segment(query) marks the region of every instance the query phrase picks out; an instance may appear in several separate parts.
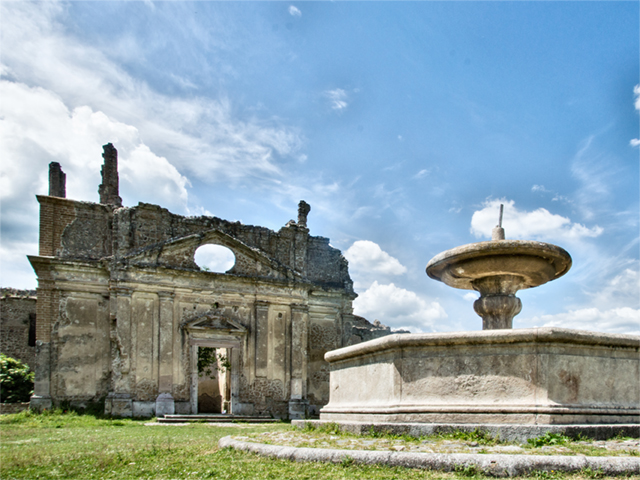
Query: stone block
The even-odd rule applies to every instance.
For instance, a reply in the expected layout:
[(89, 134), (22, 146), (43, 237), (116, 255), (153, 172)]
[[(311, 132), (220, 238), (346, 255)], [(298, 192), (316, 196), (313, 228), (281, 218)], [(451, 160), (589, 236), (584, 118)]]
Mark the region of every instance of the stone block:
[(133, 417), (151, 417), (155, 415), (155, 409), (156, 403), (147, 401), (133, 401), (133, 407), (132, 409), (133, 413)]
[(118, 394), (110, 393), (105, 400), (105, 414), (117, 417), (124, 417), (129, 418), (133, 416), (133, 408), (131, 396), (127, 394)]
[(308, 402), (299, 399), (289, 400), (289, 419), (293, 420), (294, 419), (303, 419), (307, 417)]
[(173, 398), (171, 394), (167, 393), (162, 393), (156, 398), (155, 411), (155, 415), (158, 417), (166, 415), (173, 415), (175, 412), (175, 403)]

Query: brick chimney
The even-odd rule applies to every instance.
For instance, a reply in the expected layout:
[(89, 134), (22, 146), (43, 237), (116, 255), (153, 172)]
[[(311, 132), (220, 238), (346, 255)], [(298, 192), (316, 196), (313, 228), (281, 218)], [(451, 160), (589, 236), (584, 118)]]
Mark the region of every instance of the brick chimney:
[(66, 198), (66, 174), (62, 170), (60, 164), (57, 162), (51, 162), (49, 165), (49, 196), (59, 197), (62, 198)]
[(111, 143), (109, 143), (103, 146), (103, 153), (104, 163), (101, 170), (102, 179), (102, 183), (99, 187), (100, 203), (120, 207), (122, 206), (122, 200), (119, 194), (119, 179), (118, 174), (117, 151)]

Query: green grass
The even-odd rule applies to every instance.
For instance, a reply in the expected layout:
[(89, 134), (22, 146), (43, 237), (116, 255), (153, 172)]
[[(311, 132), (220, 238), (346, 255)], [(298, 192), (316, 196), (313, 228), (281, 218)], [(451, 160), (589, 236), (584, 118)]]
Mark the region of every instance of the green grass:
[(476, 429), (471, 431), (456, 430), (452, 432), (439, 434), (435, 436), (442, 439), (459, 440), (466, 442), (474, 442), (480, 445), (486, 445), (488, 446), (501, 444), (500, 438), (494, 437), (487, 432), (479, 429)]
[(529, 445), (533, 447), (552, 446), (566, 445), (571, 442), (571, 438), (562, 434), (558, 433), (552, 433), (548, 432), (543, 435), (539, 437), (531, 439), (527, 441)]
[[(217, 445), (220, 438), (227, 435), (245, 435), (268, 431), (290, 431), (292, 427), (286, 424), (248, 425), (221, 427), (198, 424), (183, 426), (144, 426), (148, 420), (110, 419), (87, 415), (55, 412), (39, 415), (24, 412), (0, 417), (0, 476), (3, 480), (20, 479), (168, 479), (373, 479), (438, 479), (483, 478), (476, 470), (460, 468), (458, 472), (449, 473), (386, 467), (377, 465), (360, 465), (347, 458), (340, 464), (300, 463), (265, 458), (229, 449), (219, 449)], [(579, 475), (535, 474), (530, 478), (551, 478), (582, 479), (593, 478), (595, 472), (584, 472)]]

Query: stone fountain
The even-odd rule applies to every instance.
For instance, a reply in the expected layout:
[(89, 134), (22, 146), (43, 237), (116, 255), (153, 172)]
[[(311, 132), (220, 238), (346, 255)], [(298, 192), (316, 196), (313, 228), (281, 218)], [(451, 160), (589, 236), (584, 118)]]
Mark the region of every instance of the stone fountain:
[(330, 402), (320, 411), (320, 422), (336, 422), (354, 432), (375, 428), (417, 435), (430, 433), (440, 428), (482, 428), (506, 438), (524, 438), (540, 435), (546, 431), (579, 432), (602, 438), (618, 434), (640, 436), (640, 336), (600, 333), (551, 327), (512, 329), (512, 318), (521, 311), (521, 301), (514, 295), (517, 291), (538, 286), (563, 276), (571, 266), (571, 256), (560, 247), (540, 242), (505, 239), (500, 219), (491, 240), (462, 246), (439, 254), (428, 263), (427, 276), (456, 288), (477, 290), (481, 295), (473, 307), (483, 319), (483, 331), (392, 335), (325, 353), (325, 359), (330, 365)]
[(562, 248), (542, 242), (505, 239), (505, 232), (502, 226), (503, 205), (500, 205), (500, 215), (498, 225), (493, 229), (491, 241), (469, 244), (446, 251), (434, 257), (428, 264), (426, 270), (428, 276), (452, 287), (479, 291), (481, 296), (474, 304), (474, 311), (483, 318), (483, 330), (512, 328), (512, 318), (521, 311), (522, 305), (520, 299), (514, 295), (519, 290), (535, 287), (556, 279), (563, 275), (570, 269), (572, 262), (570, 255)]

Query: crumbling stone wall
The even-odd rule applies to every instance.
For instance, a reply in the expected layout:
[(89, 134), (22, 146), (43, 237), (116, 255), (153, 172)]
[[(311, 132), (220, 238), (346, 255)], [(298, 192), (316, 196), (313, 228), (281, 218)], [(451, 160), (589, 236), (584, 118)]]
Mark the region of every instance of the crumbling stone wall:
[(19, 360), (35, 369), (35, 332), (36, 310), (36, 292), (32, 290), (19, 290), (8, 288), (2, 288), (0, 299), (0, 352)]
[(355, 315), (353, 317), (353, 324), (351, 330), (351, 336), (348, 343), (352, 345), (386, 336), (392, 334), (401, 334), (410, 333), (409, 331), (400, 329), (396, 330), (391, 330), (391, 328), (383, 324), (378, 319), (371, 323), (366, 318)]
[[(207, 216), (185, 218), (159, 206), (143, 203), (133, 207), (122, 207), (118, 191), (117, 152), (111, 143), (104, 147), (100, 203), (80, 202), (56, 196), (40, 196), (40, 252), (29, 259), (38, 276), (36, 381), (32, 405), (40, 409), (65, 401), (80, 405), (104, 400), (106, 413), (126, 416), (197, 412), (197, 371), (194, 367), (199, 347), (226, 348), (230, 353), (231, 408), (233, 413), (298, 417), (316, 413), (329, 399), (329, 370), (323, 354), (367, 337), (391, 333), (389, 329), (371, 326), (372, 334), (361, 333), (369, 324), (353, 318), (352, 301), (356, 296), (342, 252), (330, 246), (327, 238), (310, 235), (306, 220), (311, 208), (304, 200), (298, 206), (298, 221), (290, 221), (278, 231)], [(193, 261), (196, 249), (206, 244), (222, 245), (234, 251), (236, 263), (226, 274), (204, 271)], [(60, 192), (64, 178), (60, 166), (53, 166), (54, 192)]]

